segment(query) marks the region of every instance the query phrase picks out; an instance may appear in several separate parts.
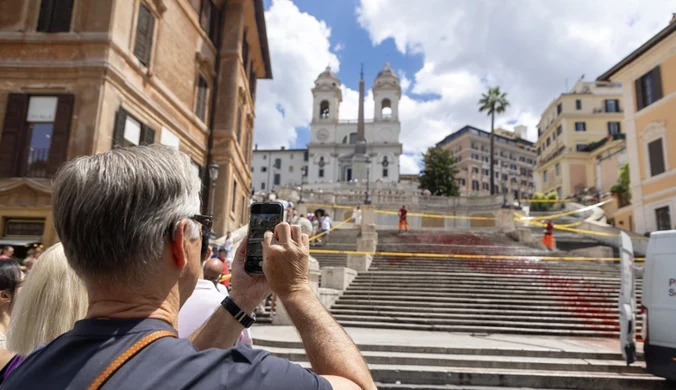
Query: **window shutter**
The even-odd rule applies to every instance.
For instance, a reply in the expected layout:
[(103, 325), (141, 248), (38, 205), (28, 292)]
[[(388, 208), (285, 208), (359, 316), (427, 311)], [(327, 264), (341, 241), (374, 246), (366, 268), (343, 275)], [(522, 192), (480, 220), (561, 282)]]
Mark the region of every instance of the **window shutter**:
[(201, 121), (205, 122), (206, 114), (207, 87), (206, 81), (199, 75), (198, 80), (196, 108), (196, 114)]
[(663, 96), (663, 90), (661, 72), (661, 68), (659, 65), (653, 69), (653, 79), (655, 83), (655, 101), (661, 99)]
[(241, 140), (241, 127), (242, 115), (242, 111), (241, 106), (238, 110), (238, 113), (236, 126), (236, 134), (238, 142)]
[(211, 11), (211, 15), (210, 28), (208, 32), (209, 37), (212, 43), (216, 46), (217, 50), (221, 49), (218, 47), (219, 43), (220, 33), (221, 17), (223, 10), (222, 10), (215, 6), (212, 6)]
[(663, 173), (665, 170), (664, 158), (663, 149), (662, 139), (658, 139), (648, 144), (648, 148), (650, 163), (650, 169), (651, 177)]
[(641, 83), (641, 78), (639, 78), (635, 80), (635, 85), (636, 105), (637, 111), (640, 111), (644, 106), (643, 95), (643, 91)]
[(20, 156), (25, 148), (21, 148), (23, 138), (26, 136), (24, 131), (26, 114), (28, 105), (28, 96), (24, 94), (10, 93), (8, 97), (5, 116), (0, 141), (0, 177), (14, 177), (18, 175)]
[(142, 3), (139, 9), (136, 32), (134, 51), (134, 54), (144, 66), (148, 66), (151, 52), (154, 27), (154, 18), (150, 10), (146, 5)]
[(69, 32), (71, 23), (73, 4), (73, 0), (60, 0), (54, 5), (53, 10), (51, 24), (49, 28), (49, 32)]
[(246, 72), (246, 66), (248, 63), (249, 49), (249, 45), (247, 39), (247, 29), (245, 28), (243, 33), (242, 44), (242, 57), (243, 65)]
[(74, 95), (70, 94), (65, 94), (58, 97), (51, 144), (49, 151), (47, 170), (47, 176), (53, 176), (59, 168), (67, 159), (67, 154), (74, 102)]
[(50, 32), (50, 27), (52, 16), (54, 4), (54, 0), (42, 0), (41, 2), (38, 22), (37, 29), (38, 32)]
[(112, 142), (111, 149), (124, 146), (124, 136), (125, 124), (126, 118), (128, 114), (127, 111), (120, 107), (117, 112), (115, 122), (113, 134), (113, 138)]
[(143, 124), (142, 126), (141, 139), (140, 143), (146, 145), (150, 145), (154, 143), (155, 136), (155, 132), (150, 126)]

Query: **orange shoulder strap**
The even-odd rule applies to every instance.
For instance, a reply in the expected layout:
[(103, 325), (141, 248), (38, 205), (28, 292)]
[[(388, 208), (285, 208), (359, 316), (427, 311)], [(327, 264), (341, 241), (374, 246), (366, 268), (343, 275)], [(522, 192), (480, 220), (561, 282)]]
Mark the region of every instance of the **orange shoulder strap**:
[(167, 330), (153, 332), (147, 335), (138, 341), (117, 357), (109, 366), (104, 369), (92, 383), (88, 386), (87, 390), (99, 390), (113, 374), (134, 356), (157, 340), (168, 337), (176, 337), (174, 332)]

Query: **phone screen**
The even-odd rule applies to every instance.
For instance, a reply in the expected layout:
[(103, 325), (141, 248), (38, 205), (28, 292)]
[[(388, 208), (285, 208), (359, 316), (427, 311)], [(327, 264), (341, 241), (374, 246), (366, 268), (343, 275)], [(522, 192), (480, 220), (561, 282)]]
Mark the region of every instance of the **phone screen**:
[(278, 203), (254, 203), (251, 208), (248, 236), (247, 253), (245, 267), (246, 272), (252, 274), (262, 274), (262, 263), (263, 259), (262, 248), (262, 244), (265, 232), (270, 231), (274, 232), (276, 225), (282, 222), (283, 206)]

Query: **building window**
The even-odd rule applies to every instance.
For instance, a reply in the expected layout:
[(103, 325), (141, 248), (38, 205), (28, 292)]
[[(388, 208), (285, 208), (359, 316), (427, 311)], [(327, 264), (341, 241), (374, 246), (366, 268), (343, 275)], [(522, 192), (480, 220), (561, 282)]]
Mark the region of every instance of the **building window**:
[(267, 159), (267, 155), (264, 154), (263, 157), (264, 161), (265, 160)]
[(478, 174), (479, 172), (479, 168), (477, 167), (472, 167), (472, 173), (474, 174)]
[(649, 142), (648, 147), (648, 152), (650, 164), (650, 171), (651, 177), (658, 175), (665, 172), (665, 163), (663, 149), (663, 143), (662, 138)]
[(620, 134), (621, 132), (620, 122), (608, 122), (608, 134), (612, 136), (615, 135)]
[(320, 102), (320, 106), (319, 110), (321, 119), (328, 119), (330, 116), (330, 106), (328, 101), (324, 100)]
[(576, 151), (579, 152), (583, 152), (587, 150), (587, 144), (581, 143), (577, 143), (576, 146)]
[(233, 196), (232, 200), (231, 211), (234, 212), (236, 211), (237, 195), (237, 181), (234, 181), (233, 191), (232, 196)]
[(478, 154), (472, 153), (471, 156), (472, 159), (475, 160), (480, 160), (480, 158)]
[(276, 185), (280, 185), (281, 181), (281, 175), (279, 174), (274, 174), (273, 184)]
[(9, 93), (7, 100), (3, 130), (0, 137), (0, 177), (48, 177), (54, 174), (66, 158), (74, 97), (73, 95), (42, 96), (32, 96), (21, 94)]
[(147, 5), (141, 3), (139, 10), (137, 21), (134, 49), (134, 54), (143, 65), (147, 66), (149, 65), (152, 48), (155, 19)]
[(666, 206), (655, 209), (656, 224), (657, 230), (671, 230), (671, 220), (669, 206)]
[(242, 110), (242, 106), (238, 107), (238, 111), (237, 118), (236, 127), (235, 132), (236, 130), (237, 141), (240, 142), (241, 140), (241, 134)]
[(294, 172), (294, 168), (291, 164), (289, 167), (289, 172), (292, 172), (290, 173)]
[(563, 130), (563, 129), (562, 125), (558, 125), (557, 128), (556, 134), (559, 135), (561, 135)]
[(586, 131), (586, 122), (575, 122), (575, 131), (578, 132), (582, 132)]
[(582, 108), (582, 101), (579, 99), (577, 99), (575, 105), (576, 103), (576, 110), (581, 110)]
[(472, 183), (472, 190), (474, 191), (478, 191), (480, 187), (479, 186), (479, 182), (477, 180), (473, 180)]
[(554, 132), (552, 134), (552, 140), (556, 140), (557, 134), (558, 133)]
[(464, 178), (459, 178), (458, 181), (461, 186), (465, 186), (466, 183)]
[(542, 129), (540, 128), (538, 128), (538, 136), (539, 138), (542, 134)]
[(319, 169), (318, 174), (319, 177), (322, 178), (324, 177), (324, 169)]
[(292, 160), (294, 159), (294, 155), (292, 152), (289, 156), (289, 159)]
[(213, 44), (217, 46), (220, 31), (219, 27), (220, 19), (219, 9), (213, 5), (211, 0), (201, 0), (200, 15), (199, 21), (201, 26), (206, 33)]
[(382, 177), (387, 178), (389, 173), (388, 169), (387, 168), (383, 168), (382, 173)]
[(256, 73), (254, 69), (254, 63), (255, 62), (251, 61), (249, 69), (249, 89), (252, 102), (255, 102), (256, 91), (257, 79)]
[(124, 147), (135, 146), (143, 144), (154, 144), (155, 132), (154, 130), (137, 119), (131, 116), (127, 111), (120, 107), (116, 113), (115, 127), (113, 131), (113, 147)]
[(550, 137), (547, 137), (546, 142), (546, 147), (549, 147), (551, 142), (551, 141)]
[(487, 183), (482, 183), (482, 189), (487, 191), (488, 189), (489, 191), (489, 184)]
[(537, 155), (539, 156), (541, 153), (541, 149), (539, 146), (537, 149)]
[(619, 100), (615, 99), (608, 99), (606, 100), (605, 101), (605, 111), (609, 113), (615, 113), (620, 112), (619, 107)]
[(304, 151), (304, 154), (303, 161), (306, 162), (309, 160), (309, 153), (306, 149), (306, 151)]
[(562, 103), (559, 103), (557, 106), (557, 115), (560, 115), (562, 112)]
[(72, 14), (73, 4), (73, 0), (42, 0), (40, 10), (37, 28), (37, 32), (69, 32)]
[(502, 179), (503, 181), (507, 181), (508, 179), (508, 175), (506, 174), (502, 174)]
[(276, 158), (274, 163), (274, 167), (277, 169), (281, 169), (282, 162), (280, 158)]
[(263, 166), (262, 168), (261, 166), (261, 172), (267, 172), (267, 167)]
[(543, 171), (543, 182), (547, 183), (548, 181), (548, 173), (545, 169), (545, 171)]
[(266, 186), (265, 182), (261, 182), (261, 190), (265, 190)]
[(661, 99), (663, 95), (661, 73), (660, 66), (657, 66), (649, 72), (635, 81), (637, 112), (644, 108)]
[(528, 184), (528, 182), (524, 180), (521, 180), (520, 184), (522, 185), (520, 186), (526, 187)]
[(197, 116), (202, 122), (206, 122), (206, 108), (207, 102), (208, 86), (206, 80), (201, 76), (199, 76), (197, 86), (197, 95), (195, 112)]
[(555, 166), (555, 168), (556, 176), (560, 176), (560, 163), (557, 163)]
[(489, 171), (489, 169), (483, 169), (482, 172), (483, 175), (486, 176), (490, 174)]

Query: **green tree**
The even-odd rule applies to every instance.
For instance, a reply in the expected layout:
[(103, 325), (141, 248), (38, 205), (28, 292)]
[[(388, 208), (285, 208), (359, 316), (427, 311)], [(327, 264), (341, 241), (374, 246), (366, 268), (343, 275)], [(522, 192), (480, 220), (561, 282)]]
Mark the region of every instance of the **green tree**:
[(478, 103), (480, 105), (479, 112), (483, 112), (486, 111), (491, 117), (490, 151), (490, 188), (491, 194), (495, 195), (494, 158), (494, 130), (495, 114), (499, 114), (504, 112), (510, 104), (507, 99), (507, 94), (501, 92), (499, 87), (489, 87), (488, 92), (483, 94)]
[(616, 196), (618, 200), (618, 207), (623, 207), (629, 205), (631, 200), (630, 180), (629, 171), (629, 166), (628, 162), (621, 167), (619, 172), (618, 183), (611, 187), (610, 192)]
[(455, 165), (455, 160), (451, 152), (438, 146), (428, 148), (427, 152), (423, 154), (424, 162), (425, 166), (419, 178), (420, 184), (420, 188), (428, 190), (434, 195), (459, 196), (459, 189), (455, 179), (458, 171)]
[(558, 194), (553, 191), (551, 193), (545, 194), (541, 192), (537, 192), (533, 194), (531, 201), (530, 206), (531, 211), (550, 211), (556, 202), (552, 202), (558, 199)]

